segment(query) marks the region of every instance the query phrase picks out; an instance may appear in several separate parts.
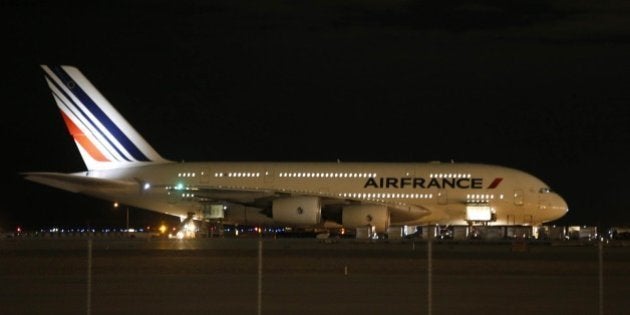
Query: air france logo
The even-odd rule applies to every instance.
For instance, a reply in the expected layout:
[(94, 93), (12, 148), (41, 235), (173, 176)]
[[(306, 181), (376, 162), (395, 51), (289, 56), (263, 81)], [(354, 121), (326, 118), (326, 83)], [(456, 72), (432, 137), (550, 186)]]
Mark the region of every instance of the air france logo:
[[(364, 188), (389, 188), (402, 189), (406, 188), (419, 189), (426, 189), (433, 188), (442, 189), (447, 188), (470, 189), (484, 189), (483, 178), (431, 178), (427, 180), (421, 177), (383, 177), (379, 178), (369, 177), (364, 185)], [(504, 178), (495, 178), (485, 189), (495, 189), (501, 182)]]

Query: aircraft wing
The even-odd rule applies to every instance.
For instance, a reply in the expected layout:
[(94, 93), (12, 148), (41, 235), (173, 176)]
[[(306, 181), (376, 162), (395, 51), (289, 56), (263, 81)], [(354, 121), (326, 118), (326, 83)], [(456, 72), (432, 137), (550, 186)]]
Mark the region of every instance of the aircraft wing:
[[(249, 189), (205, 186), (207, 187), (198, 187), (191, 191), (192, 199), (200, 203), (231, 203), (260, 209), (261, 213), (271, 217), (273, 201), (282, 198), (304, 196), (320, 197), (322, 215), (324, 219), (337, 222), (341, 221), (341, 213), (346, 206), (375, 206), (386, 207), (389, 211), (391, 223), (402, 224), (415, 221), (431, 213), (430, 209), (423, 206), (400, 203), (390, 203), (373, 200), (365, 200), (324, 195), (306, 194), (302, 192), (289, 192), (264, 189)], [(138, 179), (132, 180), (106, 179), (87, 176), (83, 173), (75, 173), (71, 174), (47, 172), (29, 172), (23, 174), (27, 180), (76, 193), (87, 193), (91, 194), (125, 192), (142, 189), (142, 181)], [(176, 191), (175, 187), (170, 189)]]
[(384, 206), (388, 208), (391, 217), (392, 223), (407, 222), (413, 221), (430, 214), (431, 210), (423, 206), (397, 203), (388, 203), (371, 200), (365, 200), (327, 196), (313, 195), (296, 192), (280, 192), (272, 190), (246, 190), (234, 188), (216, 187), (204, 187), (194, 191), (196, 201), (202, 202), (227, 202), (261, 209), (264, 213), (271, 210), (273, 201), (278, 198), (282, 198), (300, 196), (311, 196), (320, 198), (324, 216), (335, 217), (341, 214), (343, 206), (358, 205), (369, 205)]
[(270, 204), (273, 199), (290, 196), (290, 194), (277, 192), (270, 190), (257, 190), (251, 189), (247, 190), (241, 189), (235, 189), (220, 187), (200, 187), (193, 191), (196, 199), (200, 202), (227, 202), (263, 208)]

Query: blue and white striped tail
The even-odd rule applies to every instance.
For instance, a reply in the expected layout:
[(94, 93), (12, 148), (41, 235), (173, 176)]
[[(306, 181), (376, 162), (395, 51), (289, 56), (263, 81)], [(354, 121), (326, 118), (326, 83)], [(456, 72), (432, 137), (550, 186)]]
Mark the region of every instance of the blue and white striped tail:
[(55, 66), (41, 65), (45, 72), (45, 77), (68, 129), (74, 139), (88, 170), (101, 170), (149, 164), (171, 162), (162, 158), (146, 141), (118, 112), (89, 81), (77, 68), (70, 66)]

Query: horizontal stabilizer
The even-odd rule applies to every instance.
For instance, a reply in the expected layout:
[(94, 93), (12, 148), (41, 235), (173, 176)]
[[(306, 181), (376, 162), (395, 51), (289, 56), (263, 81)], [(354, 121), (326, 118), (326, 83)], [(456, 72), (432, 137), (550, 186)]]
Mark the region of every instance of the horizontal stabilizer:
[(76, 193), (86, 192), (86, 191), (126, 189), (133, 188), (138, 186), (138, 182), (132, 181), (113, 180), (91, 177), (83, 175), (85, 173), (69, 174), (46, 172), (29, 172), (21, 174), (28, 180), (49, 186)]

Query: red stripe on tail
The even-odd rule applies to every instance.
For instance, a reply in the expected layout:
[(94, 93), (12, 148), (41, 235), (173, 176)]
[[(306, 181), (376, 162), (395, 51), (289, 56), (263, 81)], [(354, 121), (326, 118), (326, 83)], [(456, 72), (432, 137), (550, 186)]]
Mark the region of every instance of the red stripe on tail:
[(109, 161), (76, 125), (72, 121), (63, 111), (61, 113), (67, 127), (71, 135), (73, 136), (74, 140), (78, 142), (88, 153), (94, 160), (102, 162), (107, 162)]

